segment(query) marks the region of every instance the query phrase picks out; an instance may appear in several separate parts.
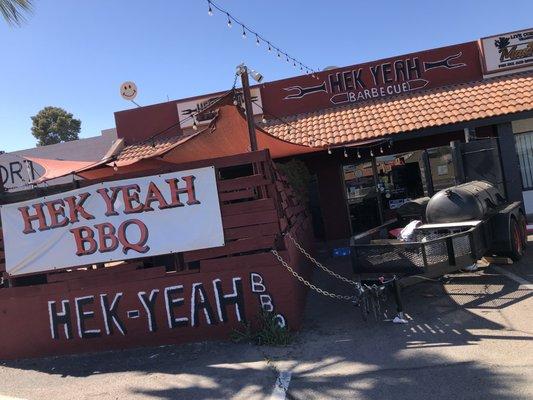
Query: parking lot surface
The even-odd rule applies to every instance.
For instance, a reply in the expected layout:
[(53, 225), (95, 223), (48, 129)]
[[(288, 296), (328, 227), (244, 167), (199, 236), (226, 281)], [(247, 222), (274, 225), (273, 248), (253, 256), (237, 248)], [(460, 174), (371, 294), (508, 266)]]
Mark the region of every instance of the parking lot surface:
[[(309, 292), (304, 328), (295, 335), (293, 343), (286, 347), (265, 347), (227, 342), (211, 342), (42, 359), (2, 362), (0, 366), (0, 399), (336, 399), (496, 399), (533, 399), (533, 393), (533, 257), (533, 247), (530, 243), (529, 254), (521, 262), (513, 265), (488, 265), (475, 272), (450, 274), (441, 281), (426, 281), (404, 289), (404, 300), (409, 324), (391, 324), (395, 312), (385, 309), (378, 319), (363, 320), (359, 309), (349, 303), (343, 303)], [(323, 288), (349, 294), (349, 287), (316, 271), (315, 279)], [(350, 267), (346, 258), (326, 260), (348, 277)], [(293, 279), (281, 268), (280, 279)]]

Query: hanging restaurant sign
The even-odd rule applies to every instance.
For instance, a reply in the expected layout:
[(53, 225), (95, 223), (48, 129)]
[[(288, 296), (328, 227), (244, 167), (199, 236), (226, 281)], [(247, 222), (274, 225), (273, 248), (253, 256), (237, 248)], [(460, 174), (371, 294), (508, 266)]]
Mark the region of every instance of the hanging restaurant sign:
[(191, 170), (102, 183), (63, 193), (2, 206), (1, 213), (7, 273), (12, 276), (47, 271), (69, 267), (166, 254), (220, 246), (224, 245), (223, 230), (214, 167), (208, 167)]
[(483, 71), (485, 75), (495, 74), (504, 71), (515, 72), (533, 69), (533, 29), (513, 32), (484, 38), (480, 39), (480, 44), (483, 57)]
[(468, 82), (482, 78), (477, 42), (465, 43), (352, 66), (323, 71), (316, 74), (317, 79), (307, 75), (268, 83), (261, 86), (261, 92), (263, 107), (267, 116), (278, 117), (313, 111), (335, 106), (385, 98), (400, 94), (452, 84)]

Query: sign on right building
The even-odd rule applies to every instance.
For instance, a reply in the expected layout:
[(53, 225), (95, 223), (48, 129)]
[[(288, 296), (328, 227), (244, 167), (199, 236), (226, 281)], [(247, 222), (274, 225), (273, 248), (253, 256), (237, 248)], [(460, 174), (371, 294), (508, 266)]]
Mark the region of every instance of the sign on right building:
[(533, 29), (528, 29), (517, 31), (484, 38), (480, 39), (480, 45), (482, 53), (482, 59), (483, 73), (486, 77), (524, 71), (533, 69)]

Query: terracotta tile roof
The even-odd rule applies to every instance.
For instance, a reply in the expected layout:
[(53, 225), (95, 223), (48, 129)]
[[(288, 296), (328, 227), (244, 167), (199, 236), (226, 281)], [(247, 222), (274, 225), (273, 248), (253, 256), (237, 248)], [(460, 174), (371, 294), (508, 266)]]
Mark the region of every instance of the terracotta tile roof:
[(137, 160), (156, 156), (169, 150), (179, 143), (185, 140), (189, 136), (176, 135), (164, 138), (156, 138), (152, 140), (126, 146), (120, 153), (117, 159), (117, 162), (127, 163), (131, 160)]
[(527, 73), (462, 84), (397, 96), (392, 98), (367, 102), (357, 105), (342, 106), (283, 118), (289, 125), (276, 121), (268, 122), (261, 127), (274, 136), (295, 143), (316, 146), (335, 145), (372, 139), (392, 134), (457, 123), (529, 110), (533, 110), (533, 73)]

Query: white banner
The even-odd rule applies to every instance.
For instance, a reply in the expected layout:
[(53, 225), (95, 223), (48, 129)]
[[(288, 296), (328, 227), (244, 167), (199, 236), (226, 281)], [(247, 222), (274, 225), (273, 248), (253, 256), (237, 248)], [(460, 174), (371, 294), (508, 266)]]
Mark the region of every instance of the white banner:
[(517, 72), (527, 70), (533, 68), (533, 28), (521, 31), (508, 33), (480, 39), (481, 43), (483, 55), (484, 74), (492, 74), (504, 71)]
[(69, 267), (159, 255), (220, 246), (225, 244), (214, 167), (207, 167), (192, 170), (102, 183), (55, 195), (2, 206), (1, 214), (7, 273), (11, 276), (47, 271)]

